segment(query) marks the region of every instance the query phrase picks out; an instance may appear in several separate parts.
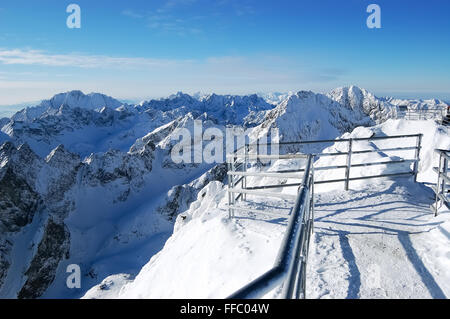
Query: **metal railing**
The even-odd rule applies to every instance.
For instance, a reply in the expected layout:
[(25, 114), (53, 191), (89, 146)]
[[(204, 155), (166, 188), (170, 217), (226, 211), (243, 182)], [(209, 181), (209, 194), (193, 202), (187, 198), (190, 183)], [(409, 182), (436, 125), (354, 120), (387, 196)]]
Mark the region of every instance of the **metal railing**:
[[(346, 151), (342, 152), (310, 152), (316, 160), (322, 157), (346, 157), (346, 165), (322, 166), (314, 165), (315, 171), (344, 170), (342, 178), (336, 179), (331, 179), (315, 180), (315, 184), (321, 184), (342, 182), (345, 186), (345, 190), (349, 190), (349, 185), (351, 181), (389, 177), (412, 176), (416, 182), (417, 178), (419, 163), (422, 138), (423, 134), (411, 134), (413, 135), (375, 136), (368, 138), (358, 138), (327, 140), (284, 142), (277, 143), (278, 149), (283, 146), (287, 146), (291, 147), (296, 146), (308, 146), (318, 144), (347, 143)], [(292, 158), (296, 155), (300, 157), (305, 155), (303, 154), (269, 155), (259, 155), (259, 148), (263, 146), (269, 146), (270, 144), (257, 143), (245, 145), (245, 152), (236, 152), (232, 155), (228, 155), (228, 159), (241, 160), (245, 163), (248, 158), (275, 159), (283, 159)], [(352, 168), (357, 168), (384, 165), (397, 165), (400, 164), (410, 164), (408, 171), (399, 171), (391, 173), (382, 174), (367, 176), (351, 176)], [(414, 151), (414, 158), (404, 159), (388, 160), (379, 162), (375, 161), (360, 163), (355, 163), (355, 155), (374, 153), (397, 153), (406, 151)], [(375, 141), (383, 141), (402, 140), (402, 147), (379, 148), (375, 145)], [(371, 142), (373, 149), (362, 149), (355, 147), (362, 142)], [(277, 173), (298, 173), (304, 170), (300, 169), (298, 170), (282, 171)], [(241, 175), (243, 185), (246, 185), (246, 174)], [(288, 186), (300, 186), (300, 184), (291, 184)], [(301, 148), (296, 150), (306, 153), (309, 151), (302, 151)], [(407, 141), (412, 139), (413, 143)]]
[[(274, 289), (282, 285), (282, 289), (280, 297), (284, 299), (294, 299), (305, 298), (306, 280), (306, 270), (308, 255), (310, 238), (313, 231), (314, 213), (314, 187), (313, 156), (309, 154), (306, 158), (306, 165), (303, 176), (292, 213), (289, 218), (288, 225), (281, 246), (280, 250), (273, 268), (262, 275), (227, 298), (234, 299), (253, 299), (262, 297)], [(278, 185), (279, 188), (285, 185)]]
[(401, 108), (397, 107), (396, 110), (395, 114), (397, 119), (418, 120), (438, 119), (440, 120), (445, 117), (446, 113), (446, 108), (437, 108), (421, 109), (417, 109)]
[[(277, 150), (282, 146), (306, 146), (314, 144), (341, 143), (347, 143), (347, 151), (341, 152), (316, 153), (306, 154), (299, 153), (277, 154), (268, 155), (259, 153), (259, 148), (271, 144), (247, 144), (233, 153), (227, 155), (228, 175), (229, 217), (234, 219), (236, 210), (248, 211), (257, 213), (261, 212), (236, 206), (237, 201), (246, 201), (247, 195), (251, 195), (295, 200), (295, 204), (289, 219), (288, 225), (281, 248), (273, 268), (229, 297), (238, 299), (243, 298), (257, 298), (262, 297), (278, 286), (282, 285), (281, 298), (305, 298), (306, 270), (310, 238), (313, 231), (314, 213), (314, 185), (338, 182), (344, 182), (347, 191), (350, 181), (376, 178), (402, 176), (414, 176), (414, 182), (417, 178), (422, 134), (386, 136), (377, 137), (314, 141), (282, 142), (277, 144)], [(265, 160), (291, 159), (306, 159), (306, 167), (289, 170), (265, 171), (248, 171), (249, 160), (257, 161)], [(405, 163), (411, 164), (408, 171), (401, 171), (395, 173), (350, 177), (351, 168), (381, 165), (391, 165)], [(378, 152), (387, 153), (405, 151), (414, 151), (414, 159), (398, 159), (380, 162), (353, 163), (354, 155)], [(320, 166), (314, 164), (314, 160), (324, 156), (346, 156), (346, 165)], [(345, 177), (341, 179), (315, 180), (314, 171), (334, 170), (345, 169)], [(286, 179), (284, 183), (253, 186), (247, 185), (247, 177), (253, 176)], [(414, 139), (413, 145), (409, 146), (403, 141), (402, 147), (388, 148), (378, 148), (374, 142), (384, 140), (397, 140)], [(271, 192), (269, 190), (287, 187), (300, 187), (297, 195), (288, 194), (277, 192)], [(370, 142), (374, 149), (354, 149), (356, 144), (363, 141)], [(287, 179), (300, 179), (299, 183), (287, 183)]]
[[(307, 160), (309, 155), (301, 154), (271, 155), (255, 154), (248, 154), (248, 145), (245, 152), (241, 158), (239, 154), (233, 154), (227, 155), (228, 175), (229, 216), (231, 218), (235, 217), (235, 210), (248, 211), (252, 211), (243, 207), (237, 207), (236, 204), (239, 201), (245, 201), (248, 195), (258, 196), (288, 200), (295, 200), (297, 195), (269, 191), (276, 188), (297, 187), (302, 185), (300, 182), (303, 177), (305, 169), (301, 169), (290, 171), (278, 171), (262, 172), (248, 171), (247, 167), (250, 161), (281, 159), (300, 159)], [(299, 183), (283, 184), (272, 184), (260, 186), (249, 186), (247, 183), (247, 177), (260, 177), (283, 178), (298, 179)]]
[(435, 217), (436, 215), (437, 217), (439, 208), (445, 205), (450, 209), (450, 178), (448, 174), (450, 170), (448, 166), (450, 162), (450, 150), (439, 150), (439, 149), (435, 151), (439, 154), (439, 166), (433, 168), (438, 176), (436, 187), (432, 187), (436, 194), (434, 208)]

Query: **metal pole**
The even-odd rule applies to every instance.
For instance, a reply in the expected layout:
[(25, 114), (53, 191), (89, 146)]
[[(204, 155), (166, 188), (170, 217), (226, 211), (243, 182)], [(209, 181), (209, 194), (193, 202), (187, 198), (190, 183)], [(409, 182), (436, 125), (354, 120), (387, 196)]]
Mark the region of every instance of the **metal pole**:
[[(443, 157), (443, 153), (442, 152), (443, 163), (442, 171), (442, 175), (447, 175), (448, 165), (448, 161), (446, 157), (444, 155)], [(445, 178), (442, 178), (442, 182), (441, 189), (442, 194), (445, 195), (446, 186), (446, 182)]]
[[(312, 170), (311, 185), (311, 211), (312, 229), (312, 233), (314, 233), (314, 217), (315, 213), (314, 206), (314, 200), (315, 196), (314, 189), (314, 166), (312, 166), (311, 172)], [(314, 158), (313, 156), (313, 160), (314, 162)]]
[[(234, 172), (236, 167), (235, 164), (238, 158), (239, 157), (233, 157), (231, 164), (231, 171)], [(231, 207), (233, 207), (234, 206), (236, 202), (236, 198), (234, 193), (232, 193), (231, 196)], [(231, 179), (233, 189), (235, 187), (234, 182), (234, 178)], [(235, 213), (234, 209), (231, 210), (232, 216), (233, 217), (235, 217)]]
[(260, 165), (258, 156), (259, 154), (259, 150), (260, 144), (259, 139), (257, 139), (256, 150), (256, 167), (259, 167), (259, 163)]
[[(246, 172), (247, 170), (247, 155), (249, 151), (248, 147), (250, 146), (246, 144), (244, 148), (244, 161), (242, 169), (243, 172)], [(247, 176), (244, 175), (244, 177), (242, 181), (242, 189), (246, 189), (247, 185)], [(246, 201), (247, 199), (247, 195), (245, 194), (243, 194), (241, 198), (242, 200)]]
[(348, 149), (347, 164), (345, 182), (345, 190), (348, 191), (349, 189), (349, 181), (351, 165), (352, 147), (353, 140), (351, 139), (350, 138), (349, 143)]
[(438, 177), (436, 188), (436, 194), (434, 210), (435, 212), (435, 217), (439, 216), (438, 215), (438, 208), (439, 198), (440, 186), (440, 182), (441, 176), (440, 176), (442, 168), (443, 153), (441, 151), (439, 157)]
[[(233, 159), (232, 166), (232, 171), (234, 172), (236, 168), (237, 165), (236, 164), (237, 159), (238, 161), (238, 157), (234, 157)], [(233, 192), (232, 197), (232, 203), (234, 206), (236, 202), (236, 198)], [(233, 183), (233, 188), (237, 185), (234, 185), (234, 177), (232, 181)], [(234, 216), (234, 209), (233, 211), (233, 218)]]
[[(228, 199), (229, 215), (230, 220), (233, 216), (232, 211), (232, 203), (231, 196), (235, 196), (229, 191), (228, 194)], [(228, 175), (228, 186), (229, 190), (232, 188), (233, 175)], [(227, 168), (230, 173), (232, 171), (231, 164), (229, 161), (227, 164)]]
[[(442, 151), (441, 155), (443, 159), (442, 175), (443, 175), (442, 179), (441, 192), (443, 200), (444, 200), (446, 196), (445, 191), (446, 193), (446, 178), (445, 180), (444, 176), (447, 176), (448, 165), (448, 161), (446, 157), (445, 157), (443, 152)], [(437, 215), (437, 210), (436, 213)]]
[(420, 158), (420, 154), (422, 139), (423, 134), (421, 134), (417, 136), (416, 146), (415, 159), (416, 160), (414, 164), (414, 182), (417, 182), (417, 178), (419, 167)]

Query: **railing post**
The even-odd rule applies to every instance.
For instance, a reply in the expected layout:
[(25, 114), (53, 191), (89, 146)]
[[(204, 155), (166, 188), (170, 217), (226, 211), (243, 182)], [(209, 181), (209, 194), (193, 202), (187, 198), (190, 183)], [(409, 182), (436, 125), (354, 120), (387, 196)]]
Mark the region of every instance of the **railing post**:
[(256, 167), (259, 167), (259, 161), (258, 157), (259, 153), (259, 140), (257, 137), (256, 148)]
[(348, 191), (349, 189), (349, 182), (351, 165), (352, 149), (353, 140), (351, 138), (349, 141), (348, 151), (347, 162), (347, 166), (345, 174), (346, 174), (345, 181), (345, 190)]
[[(229, 188), (228, 197), (229, 217), (230, 219), (233, 218), (232, 203), (232, 196), (234, 196), (230, 191), (232, 187), (233, 183), (233, 175), (228, 175), (228, 190)], [(230, 162), (228, 158), (227, 160), (227, 164), (228, 172), (232, 172), (232, 167), (231, 160)]]
[[(248, 149), (249, 145), (245, 144), (244, 149), (244, 158), (242, 170), (244, 172), (248, 171), (247, 170), (247, 161)], [(247, 183), (247, 176), (243, 176), (241, 187), (242, 189), (246, 189)], [(242, 194), (241, 200), (246, 201), (247, 197), (247, 194), (243, 193), (245, 194)]]
[(441, 155), (443, 160), (442, 175), (443, 175), (442, 178), (441, 193), (444, 200), (446, 197), (446, 180), (443, 176), (447, 176), (448, 166), (448, 162), (447, 157), (444, 156), (444, 152), (442, 152)]
[[(236, 171), (237, 167), (240, 164), (236, 163), (239, 161), (239, 155), (238, 157), (236, 153), (236, 157), (233, 160), (233, 172)], [(236, 202), (240, 199), (238, 199), (239, 194), (235, 197), (234, 195), (233, 198), (233, 205), (237, 203)], [(238, 185), (233, 185), (233, 188), (237, 186)], [(234, 209), (233, 211), (233, 217), (234, 215)], [(233, 177), (233, 181), (234, 183), (234, 179)]]
[[(314, 167), (312, 164), (311, 172), (312, 170), (311, 185), (311, 201), (310, 206), (311, 204), (311, 209), (312, 233), (314, 233), (314, 220), (315, 216), (314, 203), (315, 205), (314, 198), (315, 194), (314, 189)], [(315, 159), (315, 158), (313, 155), (313, 163)]]
[(423, 134), (421, 134), (417, 136), (416, 145), (415, 159), (414, 168), (414, 182), (417, 182), (417, 178), (419, 167), (420, 158), (420, 154), (422, 139)]
[(434, 208), (435, 216), (436, 218), (438, 215), (438, 209), (440, 188), (441, 175), (443, 158), (443, 154), (441, 151), (439, 154), (438, 177), (436, 187), (436, 193), (435, 204)]

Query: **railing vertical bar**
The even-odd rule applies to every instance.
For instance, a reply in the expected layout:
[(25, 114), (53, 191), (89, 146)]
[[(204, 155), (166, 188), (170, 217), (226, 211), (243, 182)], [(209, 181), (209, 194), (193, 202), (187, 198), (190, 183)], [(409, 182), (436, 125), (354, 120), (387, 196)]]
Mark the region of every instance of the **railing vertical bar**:
[[(229, 217), (230, 219), (233, 218), (232, 207), (232, 200), (231, 196), (233, 196), (235, 195), (229, 192), (228, 193), (228, 199), (229, 207), (228, 209), (229, 213)], [(233, 175), (228, 175), (228, 188), (231, 189), (233, 184)], [(231, 162), (228, 162), (227, 165), (228, 171), (232, 171), (232, 169)]]
[(415, 159), (416, 160), (414, 164), (414, 182), (417, 182), (418, 173), (419, 169), (420, 153), (422, 141), (422, 134), (421, 134), (417, 136), (416, 144)]
[(345, 185), (345, 190), (348, 191), (349, 189), (349, 182), (351, 165), (352, 149), (352, 145), (353, 141), (351, 138), (348, 142), (348, 149), (347, 162), (347, 166), (345, 174), (346, 174), (345, 180), (346, 178)]
[[(446, 195), (447, 189), (448, 176), (447, 173), (448, 173), (449, 155), (448, 155), (450, 151), (442, 150), (437, 149), (436, 151), (439, 155), (439, 164), (437, 170), (438, 177), (436, 187), (434, 190), (436, 194), (435, 201), (433, 209), (435, 216), (438, 216), (438, 211), (441, 206), (444, 205), (450, 208), (450, 204)], [(443, 203), (440, 205), (438, 204)]]
[[(443, 162), (442, 173), (442, 179), (441, 183), (442, 183), (441, 187), (442, 201), (443, 199), (443, 202), (446, 197), (446, 180), (443, 176), (447, 176), (448, 166), (448, 161), (447, 157), (443, 156), (443, 151), (442, 153)], [(436, 215), (437, 217), (437, 213), (436, 211)]]
[(439, 163), (438, 174), (438, 178), (436, 187), (436, 191), (435, 208), (435, 215), (437, 218), (438, 214), (438, 212), (439, 206), (438, 208), (439, 201), (440, 183), (441, 179), (442, 163), (443, 157), (441, 152), (439, 155)]
[[(243, 172), (247, 172), (248, 158), (247, 154), (249, 153), (249, 146), (247, 143), (244, 148), (244, 163), (242, 169)], [(242, 188), (245, 189), (247, 188), (247, 176), (244, 176), (243, 180), (242, 181)], [(245, 202), (247, 199), (247, 194), (243, 194), (242, 198)]]

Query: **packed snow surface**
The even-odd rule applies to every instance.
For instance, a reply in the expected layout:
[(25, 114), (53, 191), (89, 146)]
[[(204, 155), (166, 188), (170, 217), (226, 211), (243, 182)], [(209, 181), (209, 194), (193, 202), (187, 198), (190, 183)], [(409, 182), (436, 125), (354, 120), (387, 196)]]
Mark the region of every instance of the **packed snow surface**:
[(316, 199), (315, 224), (315, 232), (310, 249), (310, 256), (307, 275), (307, 298), (445, 298), (450, 296), (450, 251), (449, 246), (450, 212), (444, 212), (436, 219), (429, 209), (433, 196), (432, 191), (422, 185), (403, 179), (367, 185), (365, 189), (318, 194)]

